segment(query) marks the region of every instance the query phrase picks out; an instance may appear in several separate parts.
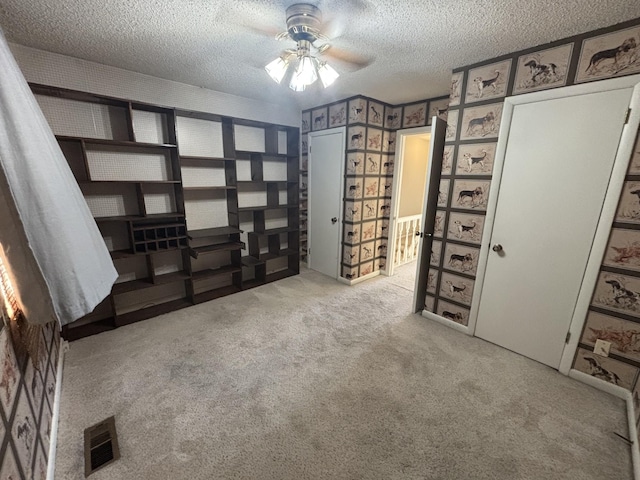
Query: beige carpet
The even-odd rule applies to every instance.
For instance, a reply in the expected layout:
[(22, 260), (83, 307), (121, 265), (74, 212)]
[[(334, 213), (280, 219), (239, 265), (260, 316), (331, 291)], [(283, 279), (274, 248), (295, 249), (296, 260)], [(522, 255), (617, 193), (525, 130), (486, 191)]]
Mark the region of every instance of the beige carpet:
[(263, 480), (350, 479), (545, 479), (632, 479), (629, 447), (612, 432), (627, 433), (623, 402), (513, 353), (408, 313), (412, 294), (383, 276), (350, 288), (307, 269), (299, 276), (72, 343), (66, 359), (56, 471), (56, 479), (83, 479), (82, 429), (108, 416), (116, 415), (122, 459), (89, 477), (97, 480), (178, 479), (258, 479)]

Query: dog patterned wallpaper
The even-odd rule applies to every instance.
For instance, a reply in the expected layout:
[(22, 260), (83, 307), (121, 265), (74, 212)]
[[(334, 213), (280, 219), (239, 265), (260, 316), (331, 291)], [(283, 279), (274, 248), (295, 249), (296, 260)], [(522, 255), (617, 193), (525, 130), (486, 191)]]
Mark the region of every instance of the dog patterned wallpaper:
[[(640, 19), (618, 25), (573, 37), (454, 70), (451, 83), (450, 106), (438, 209), (436, 213), (436, 231), (428, 280), (427, 308), (438, 315), (467, 326), (481, 239), (504, 98), (508, 96), (631, 74), (640, 73)], [(640, 366), (640, 138), (636, 144), (600, 274), (573, 367), (593, 376), (632, 390), (640, 407), (640, 383), (637, 379)], [(593, 355), (596, 337), (613, 342), (609, 358)]]
[(396, 144), (396, 130), (430, 125), (433, 115), (447, 116), (448, 97), (429, 99), (402, 105), (390, 105), (362, 96), (356, 96), (302, 112), (301, 169), (301, 223), (303, 231), (301, 241), (301, 258), (306, 260), (306, 187), (308, 183), (308, 132), (343, 126), (347, 129), (343, 201), (343, 218), (341, 276), (350, 281), (385, 268), (387, 255), (388, 233)]
[(0, 463), (0, 479), (25, 479), (44, 480), (46, 477), (56, 380), (58, 355), (60, 347), (60, 337), (52, 321), (41, 329), (39, 356), (36, 367), (33, 361), (18, 349), (14, 348), (13, 337), (9, 327), (0, 319)]

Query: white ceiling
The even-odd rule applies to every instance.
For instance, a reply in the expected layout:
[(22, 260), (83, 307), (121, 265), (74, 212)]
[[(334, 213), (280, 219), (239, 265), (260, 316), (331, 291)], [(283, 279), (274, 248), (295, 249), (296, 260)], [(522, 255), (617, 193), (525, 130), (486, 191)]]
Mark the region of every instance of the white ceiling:
[(452, 68), (471, 64), (500, 55), (635, 18), (640, 17), (640, 1), (627, 0), (448, 0), (310, 0), (321, 7), (325, 17), (333, 18), (332, 29), (341, 33), (333, 42), (334, 46), (376, 58), (370, 66), (355, 72), (338, 63), (332, 63), (342, 75), (335, 84), (325, 91), (315, 88), (299, 93), (291, 92), (286, 85), (278, 86), (261, 68), (284, 48), (289, 48), (294, 44), (260, 36), (250, 25), (263, 29), (285, 30), (285, 8), (296, 1), (286, 0), (0, 0), (0, 24), (9, 40), (24, 45), (232, 94), (278, 103), (296, 100), (303, 109), (359, 93), (394, 104), (447, 94)]

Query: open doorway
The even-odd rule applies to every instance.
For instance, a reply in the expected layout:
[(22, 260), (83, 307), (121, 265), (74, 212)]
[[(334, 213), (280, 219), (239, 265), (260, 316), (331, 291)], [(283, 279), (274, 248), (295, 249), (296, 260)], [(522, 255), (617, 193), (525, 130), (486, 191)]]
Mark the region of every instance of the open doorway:
[(421, 127), (397, 131), (398, 149), (394, 179), (389, 230), (389, 247), (385, 274), (392, 277), (391, 281), (395, 284), (412, 291), (414, 290), (420, 239), (418, 235), (422, 230), (422, 218), (427, 179), (429, 153), (431, 140), (431, 127)]

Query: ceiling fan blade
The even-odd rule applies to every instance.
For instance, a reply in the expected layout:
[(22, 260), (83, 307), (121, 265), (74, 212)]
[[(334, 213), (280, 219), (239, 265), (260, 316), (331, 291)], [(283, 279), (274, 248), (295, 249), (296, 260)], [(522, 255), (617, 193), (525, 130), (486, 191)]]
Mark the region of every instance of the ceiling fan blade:
[(348, 64), (358, 69), (364, 68), (371, 64), (375, 59), (371, 57), (368, 57), (343, 50), (331, 45), (323, 50), (322, 56), (341, 62)]
[(286, 33), (280, 28), (273, 27), (267, 26), (263, 26), (252, 24), (245, 24), (242, 26), (250, 31), (259, 35), (267, 37), (273, 39), (277, 39), (281, 34)]

